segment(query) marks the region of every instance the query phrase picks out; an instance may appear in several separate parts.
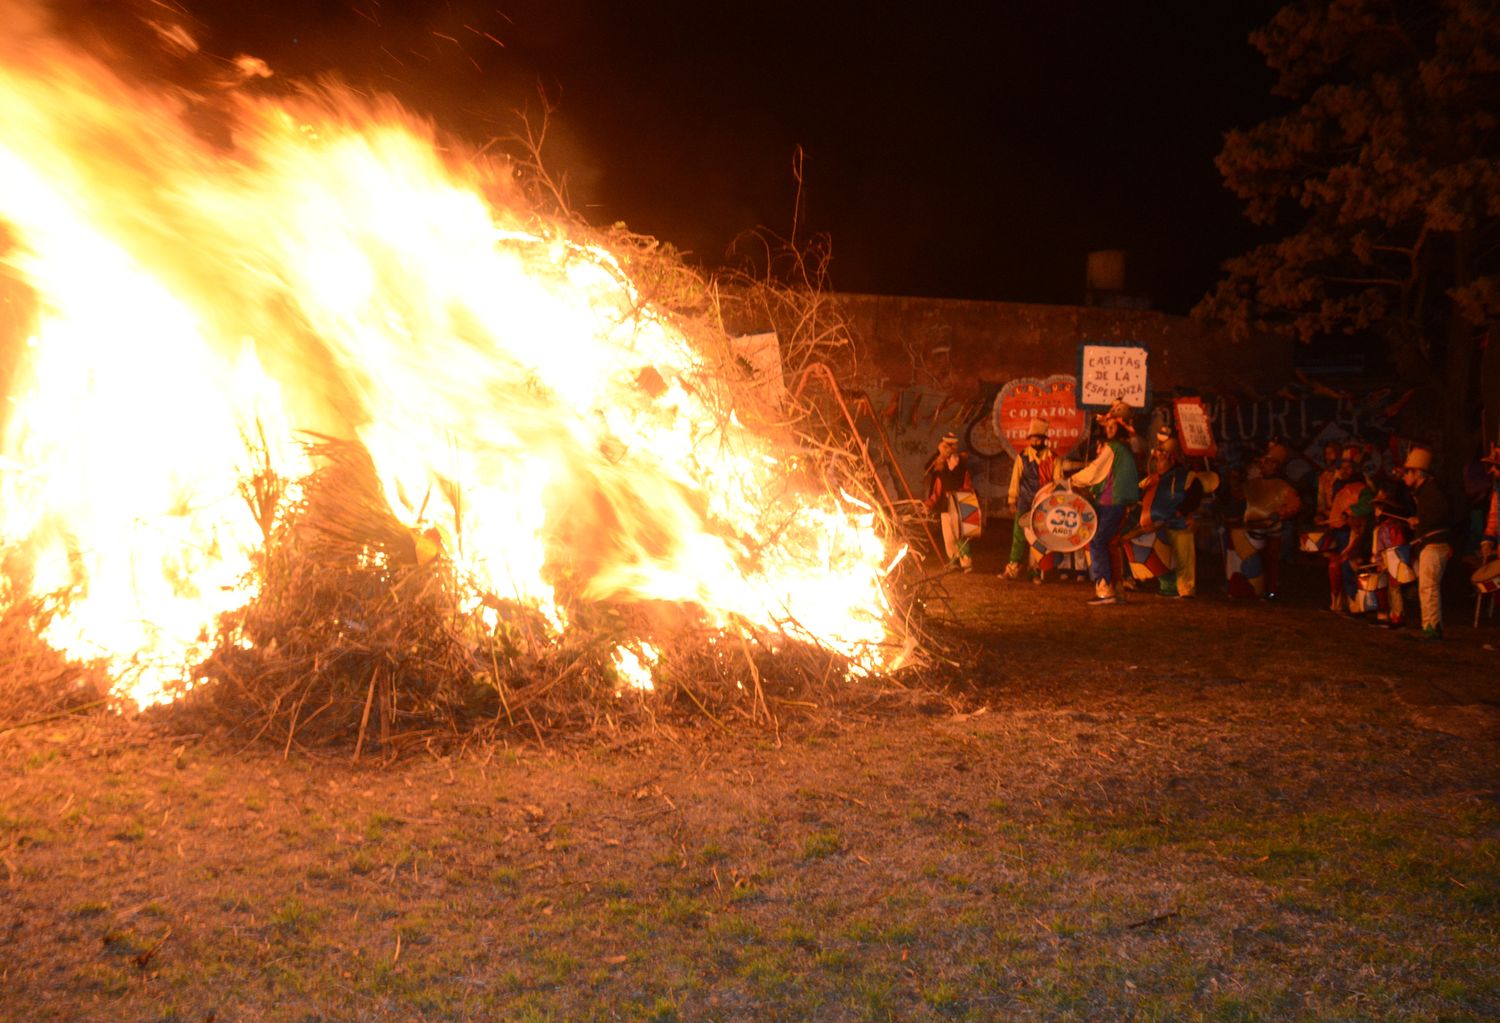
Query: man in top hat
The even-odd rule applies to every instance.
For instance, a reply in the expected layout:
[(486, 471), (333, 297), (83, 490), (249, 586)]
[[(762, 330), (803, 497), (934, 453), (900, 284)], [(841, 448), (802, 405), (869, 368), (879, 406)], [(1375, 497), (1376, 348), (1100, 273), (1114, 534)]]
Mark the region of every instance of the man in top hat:
[[(1003, 578), (1014, 579), (1019, 577), (1022, 567), (1029, 557), (1030, 547), (1025, 535), (1025, 524), (1039, 489), (1057, 479), (1058, 468), (1049, 441), (1049, 422), (1044, 418), (1035, 418), (1030, 423), (1026, 445), (1022, 447), (1014, 463), (1008, 491), (1009, 505), (1015, 517), (1009, 561), (1003, 573)], [(1043, 579), (1043, 571), (1039, 566), (1033, 578), (1037, 583)]]
[(1090, 574), (1095, 584), (1096, 596), (1087, 603), (1095, 606), (1116, 604), (1121, 600), (1117, 586), (1123, 582), (1126, 562), (1124, 551), (1118, 539), (1125, 519), (1127, 506), (1139, 500), (1139, 472), (1129, 441), (1134, 432), (1132, 411), (1122, 399), (1117, 399), (1109, 410), (1096, 418), (1104, 435), (1094, 459), (1070, 478), (1069, 484), (1076, 487), (1094, 487), (1098, 514), (1096, 531), (1090, 543)]
[(1402, 475), (1415, 503), (1416, 514), (1408, 520), (1414, 532), (1413, 546), (1417, 548), (1417, 574), (1423, 628), (1421, 638), (1431, 640), (1442, 639), (1441, 578), (1452, 553), (1448, 531), (1449, 521), (1449, 503), (1440, 486), (1432, 474), (1432, 453), (1425, 448), (1412, 448), (1403, 464)]
[(950, 431), (941, 438), (938, 449), (923, 471), (927, 489), (926, 505), (929, 511), (935, 508), (940, 511), (940, 521), (945, 553), (950, 566), (957, 565), (967, 572), (972, 571), (972, 560), (968, 541), (962, 537), (957, 506), (953, 495), (960, 491), (973, 491), (973, 486), (966, 455), (958, 450), (958, 437)]

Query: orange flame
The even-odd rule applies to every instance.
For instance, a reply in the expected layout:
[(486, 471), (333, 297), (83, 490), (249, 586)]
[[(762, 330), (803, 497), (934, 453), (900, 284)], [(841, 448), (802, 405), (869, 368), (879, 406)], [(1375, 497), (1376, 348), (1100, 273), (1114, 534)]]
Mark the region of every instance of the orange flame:
[(295, 478), (308, 472), (294, 428), (358, 438), (370, 452), (392, 509), (410, 525), (438, 529), (446, 550), (481, 589), (532, 603), (566, 629), (548, 574), (562, 561), (587, 572), (584, 596), (690, 602), (718, 628), (751, 628), (824, 644), (866, 671), (889, 666), (884, 548), (870, 509), (849, 498), (798, 492), (787, 448), (741, 427), (728, 388), (680, 325), (642, 301), (617, 257), (524, 208), (501, 168), (442, 157), (429, 128), (387, 101), (370, 103), (333, 88), (281, 102), (235, 96), (232, 146), (212, 146), (187, 126), (180, 97), (143, 90), (42, 34), (20, 32), (0, 56), (0, 260), (31, 294), (36, 313), (15, 359), (0, 467), (0, 533), (12, 595), (68, 590), (72, 600), (43, 637), (70, 656), (106, 659), (127, 695), (142, 704), (168, 699), (209, 644), (216, 615), (246, 602), (250, 556), (263, 539), (238, 490), (248, 473), (246, 436), (263, 437), (277, 472)]

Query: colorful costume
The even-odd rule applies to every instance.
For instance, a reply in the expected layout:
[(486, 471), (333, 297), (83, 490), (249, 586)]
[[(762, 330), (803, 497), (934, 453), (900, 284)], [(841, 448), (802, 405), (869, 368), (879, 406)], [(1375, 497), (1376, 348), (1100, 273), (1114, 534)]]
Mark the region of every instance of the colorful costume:
[(1196, 551), (1194, 530), (1191, 517), (1202, 500), (1202, 484), (1182, 465), (1172, 464), (1153, 479), (1146, 481), (1148, 485), (1142, 497), (1142, 524), (1155, 523), (1171, 552), (1172, 569), (1158, 578), (1162, 594), (1184, 597), (1194, 596), (1196, 582)]
[(1381, 490), (1374, 499), (1374, 526), (1372, 553), (1375, 568), (1386, 576), (1386, 586), (1376, 595), (1379, 602), (1377, 610), (1392, 628), (1399, 628), (1404, 622), (1405, 597), (1403, 587), (1415, 578), (1414, 559), (1410, 544), (1410, 533), (1406, 513), (1393, 494)]
[(1317, 485), (1315, 515), (1320, 520), (1326, 520), (1331, 509), (1333, 494), (1337, 485), (1339, 449), (1331, 445), (1323, 450), (1325, 463), (1317, 478)]
[(1130, 409), (1122, 402), (1116, 402), (1109, 412), (1099, 418), (1108, 432), (1094, 459), (1070, 479), (1074, 486), (1096, 487), (1094, 497), (1098, 513), (1098, 526), (1090, 545), (1090, 574), (1095, 583), (1096, 599), (1090, 603), (1111, 604), (1119, 601), (1116, 585), (1124, 580), (1125, 553), (1119, 539), (1128, 506), (1139, 499), (1139, 476), (1135, 457), (1123, 434), (1129, 430)]
[(973, 486), (965, 454), (958, 452), (956, 435), (949, 433), (941, 439), (938, 451), (929, 462), (924, 471), (928, 495), (925, 503), (928, 509), (939, 511), (944, 550), (950, 566), (956, 564), (966, 571), (972, 570), (972, 560), (968, 542), (961, 534), (960, 519), (954, 496), (958, 491), (973, 491)]
[(1497, 546), (1500, 546), (1500, 444), (1492, 445), (1488, 454), (1481, 460), (1485, 465), (1493, 481), (1489, 497), (1488, 507), (1482, 525), (1480, 542), (1481, 560), (1486, 561), (1494, 556)]
[(1441, 578), (1452, 553), (1448, 534), (1449, 503), (1440, 486), (1430, 474), (1431, 452), (1418, 448), (1410, 452), (1403, 467), (1416, 507), (1413, 546), (1417, 547), (1419, 595), (1424, 638), (1435, 639), (1442, 636)]
[(1015, 515), (1009, 561), (1005, 571), (1006, 578), (1017, 578), (1031, 550), (1025, 534), (1025, 523), (1041, 487), (1056, 481), (1057, 468), (1052, 450), (1047, 442), (1048, 422), (1042, 418), (1031, 422), (1027, 446), (1023, 447), (1014, 462), (1008, 492), (1008, 499)]
[[(1279, 574), (1285, 536), (1301, 506), (1301, 500), (1285, 477), (1286, 466), (1291, 457), (1291, 449), (1279, 442), (1272, 442), (1260, 462), (1260, 479), (1264, 481), (1276, 481), (1284, 485), (1274, 507), (1260, 508), (1247, 501), (1245, 525), (1263, 535), (1265, 544), (1260, 551), (1264, 576), (1264, 597), (1275, 600), (1279, 591)], [(1256, 488), (1264, 490), (1270, 495), (1277, 493), (1262, 486)]]
[(1351, 445), (1345, 449), (1340, 463), (1327, 518), (1324, 548), (1328, 554), (1328, 574), (1330, 590), (1330, 611), (1347, 612), (1357, 606), (1358, 582), (1354, 566), (1369, 545), (1375, 492), (1359, 472), (1363, 452), (1358, 446)]

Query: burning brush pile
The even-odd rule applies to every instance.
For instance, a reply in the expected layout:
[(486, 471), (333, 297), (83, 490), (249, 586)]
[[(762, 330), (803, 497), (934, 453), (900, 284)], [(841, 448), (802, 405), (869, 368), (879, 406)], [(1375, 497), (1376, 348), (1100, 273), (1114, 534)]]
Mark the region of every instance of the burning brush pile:
[[(514, 167), (462, 152), (395, 105), (332, 88), (270, 91), (229, 83), (211, 98), (141, 87), (54, 39), (22, 13), (0, 50), (0, 251), (6, 404), (0, 460), (0, 536), (11, 619), (45, 598), (52, 613), (29, 619), (35, 641), (107, 674), (111, 699), (135, 707), (179, 701), (287, 745), (345, 742), (355, 747), (479, 723), (542, 732), (682, 709), (771, 721), (777, 698), (813, 685), (847, 687), (912, 665), (917, 646), (890, 601), (888, 579), (905, 550), (890, 518), (874, 504), (862, 460), (799, 436), (779, 376), (724, 331), (710, 288), (643, 238), (599, 233), (528, 203)], [(243, 77), (264, 77), (264, 67), (242, 60)]]

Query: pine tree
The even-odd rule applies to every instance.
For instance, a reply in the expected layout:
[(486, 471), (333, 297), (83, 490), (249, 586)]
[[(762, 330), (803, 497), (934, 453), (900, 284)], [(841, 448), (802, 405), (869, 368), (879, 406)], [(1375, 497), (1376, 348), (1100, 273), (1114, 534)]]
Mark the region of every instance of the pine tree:
[(1500, 133), (1500, 10), (1489, 0), (1306, 0), (1287, 6), (1250, 38), (1278, 77), (1274, 91), (1292, 104), (1287, 112), (1248, 129), (1229, 132), (1217, 163), (1228, 187), (1244, 201), (1251, 221), (1289, 232), (1223, 264), (1226, 276), (1195, 312), (1227, 323), (1239, 334), (1272, 329), (1306, 341), (1342, 331), (1385, 343), (1394, 370), (1405, 380), (1428, 385), (1441, 396), (1442, 416), (1429, 439), (1445, 450), (1452, 473), (1476, 443), (1479, 343), (1500, 312)]

